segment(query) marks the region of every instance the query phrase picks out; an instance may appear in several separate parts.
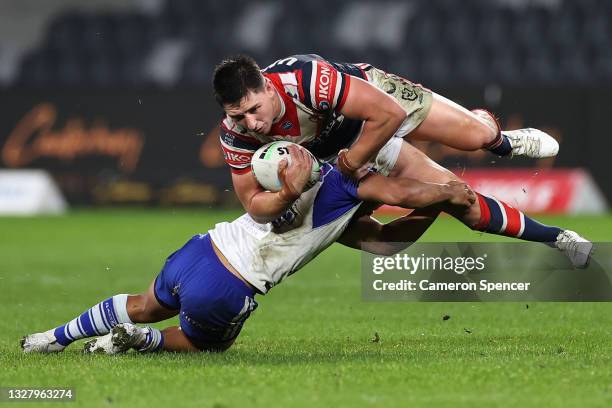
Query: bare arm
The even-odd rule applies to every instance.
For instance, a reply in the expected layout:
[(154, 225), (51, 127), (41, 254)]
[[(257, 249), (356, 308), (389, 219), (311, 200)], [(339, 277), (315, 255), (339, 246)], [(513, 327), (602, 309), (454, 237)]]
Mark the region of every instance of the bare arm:
[[(369, 252), (382, 255), (391, 255), (404, 249), (413, 242), (417, 241), (435, 220), (441, 211), (466, 211), (475, 201), (475, 196), (472, 190), (464, 183), (453, 181), (446, 184), (427, 183), (407, 178), (388, 178), (375, 173), (361, 180), (357, 192), (358, 198), (370, 202), (364, 203), (348, 227), (338, 241), (344, 245)], [(410, 208), (418, 209), (387, 224), (382, 224), (369, 215), (379, 202)]]
[(358, 78), (352, 77), (347, 99), (340, 112), (348, 118), (365, 120), (362, 133), (358, 140), (346, 151), (341, 154), (338, 161), (340, 170), (347, 175), (352, 175), (358, 169), (374, 157), (377, 153), (394, 134), (402, 124), (406, 116), (405, 110), (391, 97), (379, 89), (365, 81)]
[(392, 255), (404, 249), (413, 242), (417, 241), (436, 219), (440, 212), (438, 209), (431, 208), (418, 209), (386, 224), (382, 224), (377, 220), (366, 214), (354, 218), (337, 242), (349, 247), (362, 250), (379, 255)]
[(357, 191), (357, 195), (361, 200), (379, 202), (391, 205), (400, 206), (406, 208), (419, 208), (446, 203), (459, 207), (468, 207), (475, 202), (475, 196), (473, 192), (466, 184), (458, 182), (451, 182), (447, 184), (428, 183), (408, 178), (391, 178), (376, 174), (372, 174), (361, 180)]
[(243, 174), (232, 174), (232, 179), (235, 191), (244, 208), (254, 220), (260, 223), (267, 223), (282, 215), (287, 209), (300, 195), (311, 173), (312, 162), (306, 150), (292, 146), (289, 149), (292, 160), (291, 165), (287, 167), (286, 162), (282, 162), (279, 166), (279, 174), (283, 187), (279, 192), (267, 192), (260, 186), (251, 172)]
[(283, 199), (280, 195), (280, 191), (275, 193), (264, 191), (258, 183), (252, 173), (249, 172), (244, 174), (238, 174), (232, 173), (232, 181), (237, 196), (244, 208), (254, 220), (261, 223), (265, 223), (271, 221), (288, 208), (291, 202)]

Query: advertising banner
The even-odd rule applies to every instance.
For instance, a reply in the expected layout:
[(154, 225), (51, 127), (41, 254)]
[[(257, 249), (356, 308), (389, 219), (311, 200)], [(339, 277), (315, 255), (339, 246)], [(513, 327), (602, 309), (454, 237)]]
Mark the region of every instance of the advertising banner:
[[(0, 169), (42, 169), (50, 172), (70, 204), (218, 205), (236, 204), (229, 170), (224, 162), (216, 130), (222, 111), (213, 99), (209, 88), (146, 89), (76, 89), (4, 90), (0, 95), (3, 111), (0, 117)], [(433, 159), (463, 177), (475, 177), (476, 181), (503, 193), (510, 189), (521, 190), (515, 199), (521, 204), (544, 211), (563, 212), (598, 211), (602, 207), (594, 186), (599, 185), (609, 201), (612, 196), (612, 181), (608, 176), (608, 154), (612, 149), (608, 120), (612, 112), (612, 90), (593, 91), (578, 89), (500, 89), (492, 100), (490, 89), (475, 88), (435, 90), (467, 107), (486, 107), (500, 117), (503, 127), (509, 129), (531, 126), (543, 129), (559, 140), (562, 147), (557, 158), (541, 160), (499, 158), (485, 151), (462, 152), (437, 144), (414, 143)], [(521, 175), (522, 183), (517, 183), (504, 173), (480, 173), (474, 169), (508, 169), (528, 169)], [(572, 173), (544, 173), (551, 168), (583, 168)], [(560, 189), (571, 191), (571, 197), (560, 199)], [(501, 184), (507, 181), (512, 185), (507, 188)]]

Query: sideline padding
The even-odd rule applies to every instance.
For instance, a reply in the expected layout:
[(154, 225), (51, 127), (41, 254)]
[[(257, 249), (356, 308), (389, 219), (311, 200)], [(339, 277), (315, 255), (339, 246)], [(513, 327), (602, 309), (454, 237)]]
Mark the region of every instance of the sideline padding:
[(43, 170), (29, 170), (0, 170), (0, 215), (21, 215), (25, 216), (43, 214), (61, 214), (66, 212), (67, 206), (65, 199), (49, 173)]

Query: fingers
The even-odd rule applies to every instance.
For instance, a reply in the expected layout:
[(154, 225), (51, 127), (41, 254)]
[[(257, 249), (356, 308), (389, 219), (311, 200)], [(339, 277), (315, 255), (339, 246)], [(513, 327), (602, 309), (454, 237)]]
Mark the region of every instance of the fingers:
[(310, 171), (312, 167), (312, 161), (308, 152), (303, 147), (292, 145), (288, 147), (290, 155), (292, 159), (292, 165), (296, 165), (298, 169), (305, 171)]
[(277, 172), (278, 175), (280, 180), (284, 182), (284, 181), (286, 170), (288, 166), (288, 159), (285, 158), (281, 160), (278, 165)]
[(451, 188), (454, 193), (454, 197), (450, 201), (451, 205), (456, 205), (467, 208), (471, 207), (476, 201), (476, 195), (469, 185), (463, 182), (455, 181), (451, 181), (446, 184)]
[(468, 184), (464, 183), (463, 183), (465, 187), (465, 190), (468, 196), (468, 200), (470, 204), (471, 205), (475, 203), (476, 201), (476, 195), (475, 193)]
[(288, 165), (288, 160), (285, 158), (281, 160), (278, 165), (278, 170), (279, 172), (286, 169)]
[(278, 165), (278, 175), (282, 188), (280, 192), (287, 202), (294, 200), (299, 197), (310, 177), (313, 163), (310, 153), (303, 148), (291, 144), (288, 148), (289, 156), (282, 159)]
[(286, 159), (282, 159), (279, 163), (277, 173), (280, 181), (283, 186), (286, 185), (286, 172), (288, 165), (288, 160)]

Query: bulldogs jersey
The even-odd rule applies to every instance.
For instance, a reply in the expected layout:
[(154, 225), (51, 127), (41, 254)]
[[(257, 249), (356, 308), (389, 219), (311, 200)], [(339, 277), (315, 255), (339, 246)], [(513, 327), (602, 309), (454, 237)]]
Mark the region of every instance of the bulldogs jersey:
[(264, 294), (287, 276), (295, 272), (338, 239), (347, 226), (351, 218), (361, 203), (357, 197), (357, 184), (343, 175), (329, 164), (324, 164), (322, 168), (322, 178), (313, 188), (303, 193), (283, 216), (271, 223), (258, 225), (247, 213), (230, 223), (224, 222), (216, 225), (209, 233), (213, 241), (229, 262), (248, 282)]
[(353, 64), (329, 62), (316, 55), (298, 55), (279, 60), (262, 70), (262, 74), (272, 82), (281, 100), (281, 114), (267, 135), (259, 134), (239, 125), (226, 115), (220, 126), (220, 137), (225, 159), (231, 168), (232, 172), (241, 174), (249, 171), (252, 154), (262, 145), (277, 140), (286, 140), (303, 145), (317, 157), (323, 159), (335, 156), (340, 149), (350, 146), (360, 133), (364, 121), (345, 118), (339, 113), (347, 97), (351, 84), (351, 78), (356, 77), (367, 80), (365, 70), (370, 66), (366, 64)]

